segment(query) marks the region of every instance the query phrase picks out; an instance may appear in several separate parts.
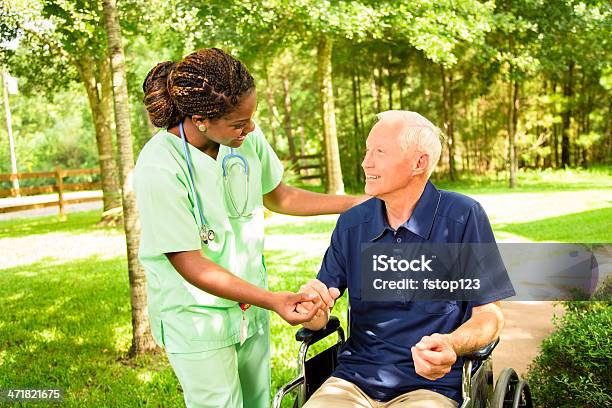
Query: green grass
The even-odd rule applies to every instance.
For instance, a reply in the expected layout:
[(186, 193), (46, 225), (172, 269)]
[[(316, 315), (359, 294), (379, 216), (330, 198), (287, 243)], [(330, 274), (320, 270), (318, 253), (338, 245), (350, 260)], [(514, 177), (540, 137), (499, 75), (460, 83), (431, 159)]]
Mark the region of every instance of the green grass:
[(570, 191), (612, 188), (612, 166), (602, 166), (588, 169), (579, 169), (555, 170), (551, 169), (543, 170), (520, 170), (517, 175), (517, 185), (513, 190), (508, 187), (507, 172), (501, 172), (496, 175), (486, 175), (480, 176), (466, 173), (462, 173), (457, 181), (452, 182), (447, 179), (434, 180), (435, 184), (440, 188), (464, 193), (477, 194), (512, 193), (566, 191)]
[[(180, 387), (163, 353), (129, 360), (124, 359), (131, 341), (131, 322), (129, 288), (126, 262), (123, 257), (109, 259), (88, 258), (67, 262), (50, 259), (0, 271), (0, 387), (61, 387), (66, 389), (64, 405), (71, 407), (90, 406), (126, 407), (147, 405), (151, 406), (180, 407), (183, 403)], [(611, 242), (612, 207), (605, 208), (586, 207), (590, 210), (546, 218), (545, 211), (535, 221), (523, 222), (521, 210), (511, 213), (509, 222), (493, 224), (495, 232), (524, 237), (534, 241), (591, 242)], [(31, 237), (33, 250), (40, 235), (59, 231), (72, 234), (86, 234), (98, 230), (99, 211), (69, 213), (65, 222), (54, 216), (0, 222), (0, 239)], [(316, 275), (321, 259), (296, 246), (285, 250), (266, 251), (270, 290), (297, 290), (299, 286)], [(535, 206), (540, 207), (552, 192), (574, 190), (586, 197), (598, 197), (595, 191), (578, 191), (586, 189), (600, 191), (612, 187), (609, 171), (577, 171), (574, 181), (560, 182), (567, 174), (540, 175), (542, 184), (538, 189), (534, 173), (521, 176), (522, 187), (517, 191), (537, 194)], [(272, 393), (296, 375), (296, 361), (299, 345), (294, 339), (296, 328), (289, 326), (274, 314), (271, 320), (272, 352)], [(329, 235), (334, 226), (333, 220), (303, 218), (287, 224), (267, 226), (266, 235), (298, 234), (313, 240), (329, 240)], [(505, 186), (498, 186), (488, 180), (479, 185), (473, 179), (448, 186), (440, 182), (442, 188), (474, 194), (507, 193), (515, 197)], [(345, 321), (346, 299), (341, 299), (334, 313)], [(559, 207), (565, 204), (555, 202), (548, 205)], [(546, 176), (554, 181), (547, 187)], [(120, 228), (112, 232), (120, 235)]]
[(126, 262), (122, 259), (102, 260), (93, 257), (67, 263), (41, 262), (4, 270), (0, 275), (0, 309), (2, 313), (0, 324), (0, 388), (60, 387), (65, 389), (65, 400), (62, 406), (127, 407), (146, 405), (155, 406), (181, 406), (182, 398), (177, 381), (163, 354), (123, 361), (131, 341), (129, 291)]
[(549, 241), (553, 240), (559, 242), (607, 243), (612, 241), (612, 207), (604, 208), (561, 216), (548, 218), (531, 222), (513, 223), (497, 226), (495, 229), (500, 231), (507, 232), (527, 238), (533, 241)]

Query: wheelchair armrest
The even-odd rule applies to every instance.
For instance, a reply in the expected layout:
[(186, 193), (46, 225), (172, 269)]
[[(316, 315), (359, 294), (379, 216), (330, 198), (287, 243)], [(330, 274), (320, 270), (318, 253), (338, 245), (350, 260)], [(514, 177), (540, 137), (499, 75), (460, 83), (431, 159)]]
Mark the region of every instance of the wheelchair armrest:
[(477, 361), (483, 361), (487, 359), (491, 354), (499, 342), (499, 338), (498, 338), (481, 349), (472, 352), (463, 356), (466, 359)]
[(317, 331), (313, 331), (305, 328), (298, 330), (295, 336), (296, 340), (304, 343), (311, 344), (316, 342), (330, 335), (337, 331), (338, 327), (340, 327), (340, 323), (339, 319), (335, 316), (330, 316), (328, 321), (325, 327)]

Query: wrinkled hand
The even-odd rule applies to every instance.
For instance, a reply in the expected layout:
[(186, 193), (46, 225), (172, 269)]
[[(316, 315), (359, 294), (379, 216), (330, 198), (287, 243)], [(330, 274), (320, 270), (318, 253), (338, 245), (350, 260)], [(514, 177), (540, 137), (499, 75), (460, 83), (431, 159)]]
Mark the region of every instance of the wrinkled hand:
[[(300, 293), (306, 293), (314, 295), (320, 300), (321, 304), (316, 313), (313, 319), (317, 319), (322, 317), (329, 312), (335, 303), (335, 301), (340, 295), (340, 291), (336, 288), (328, 288), (321, 282), (315, 279), (300, 287)], [(312, 302), (304, 302), (299, 304), (296, 310), (301, 313), (306, 314), (312, 311), (316, 304)]]
[[(319, 309), (320, 305), (320, 301), (315, 294), (284, 292), (273, 292), (272, 309), (275, 312), (286, 321), (293, 326), (299, 324), (312, 320)], [(296, 309), (300, 304), (305, 302), (313, 305), (310, 310), (307, 310), (306, 313), (299, 313)]]
[(335, 300), (339, 297), (340, 293), (337, 288), (330, 288), (328, 289), (326, 285), (316, 279), (312, 279), (304, 285), (300, 287), (299, 293), (315, 294), (322, 303), (322, 310), (329, 310), (335, 305)]
[(435, 333), (430, 336), (424, 336), (416, 345), (411, 348), (416, 373), (423, 377), (432, 381), (441, 378), (450, 372), (452, 365), (457, 361), (457, 356), (451, 343), (448, 335)]

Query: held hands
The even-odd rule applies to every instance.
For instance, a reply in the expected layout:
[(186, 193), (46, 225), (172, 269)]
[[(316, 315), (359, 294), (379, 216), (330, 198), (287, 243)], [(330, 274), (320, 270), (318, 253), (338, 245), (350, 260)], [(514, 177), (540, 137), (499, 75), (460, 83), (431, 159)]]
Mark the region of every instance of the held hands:
[[(307, 293), (315, 296), (315, 297), (320, 303), (319, 307), (313, 302), (303, 302), (298, 305), (297, 310), (300, 313), (306, 314), (310, 312), (314, 309), (317, 309), (313, 320), (318, 320), (321, 318), (326, 317), (340, 295), (340, 291), (336, 288), (327, 288), (324, 283), (316, 279), (313, 279), (300, 288), (300, 293)], [(318, 322), (324, 325), (328, 322), (326, 318), (325, 321)]]
[(452, 345), (448, 334), (441, 334), (435, 333), (430, 336), (424, 336), (416, 345), (411, 348), (416, 373), (423, 377), (432, 381), (441, 378), (450, 372), (452, 366), (457, 359), (457, 355)]
[[(314, 318), (318, 319), (328, 313), (334, 305), (336, 300), (340, 295), (340, 291), (336, 288), (327, 288), (325, 284), (316, 279), (313, 279), (301, 287), (299, 292), (311, 295), (314, 295), (315, 299), (320, 302), (315, 315)], [(315, 302), (304, 302), (298, 305), (297, 310), (300, 313), (306, 314), (312, 311), (312, 309), (316, 306)]]
[[(320, 302), (315, 294), (284, 292), (272, 292), (272, 304), (271, 309), (287, 322), (293, 326), (302, 323), (307, 322), (313, 319), (320, 307)], [(304, 313), (296, 311), (296, 307), (305, 302), (316, 305)]]

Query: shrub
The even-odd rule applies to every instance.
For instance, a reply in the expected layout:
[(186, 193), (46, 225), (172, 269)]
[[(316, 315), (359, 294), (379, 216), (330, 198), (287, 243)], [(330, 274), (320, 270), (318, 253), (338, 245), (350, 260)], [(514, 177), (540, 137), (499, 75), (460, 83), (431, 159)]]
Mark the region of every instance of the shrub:
[(546, 407), (612, 407), (612, 346), (612, 303), (608, 301), (593, 301), (589, 302), (565, 302), (567, 313), (555, 322), (555, 332), (547, 339), (542, 342), (540, 353), (529, 368), (527, 376), (536, 406)]

